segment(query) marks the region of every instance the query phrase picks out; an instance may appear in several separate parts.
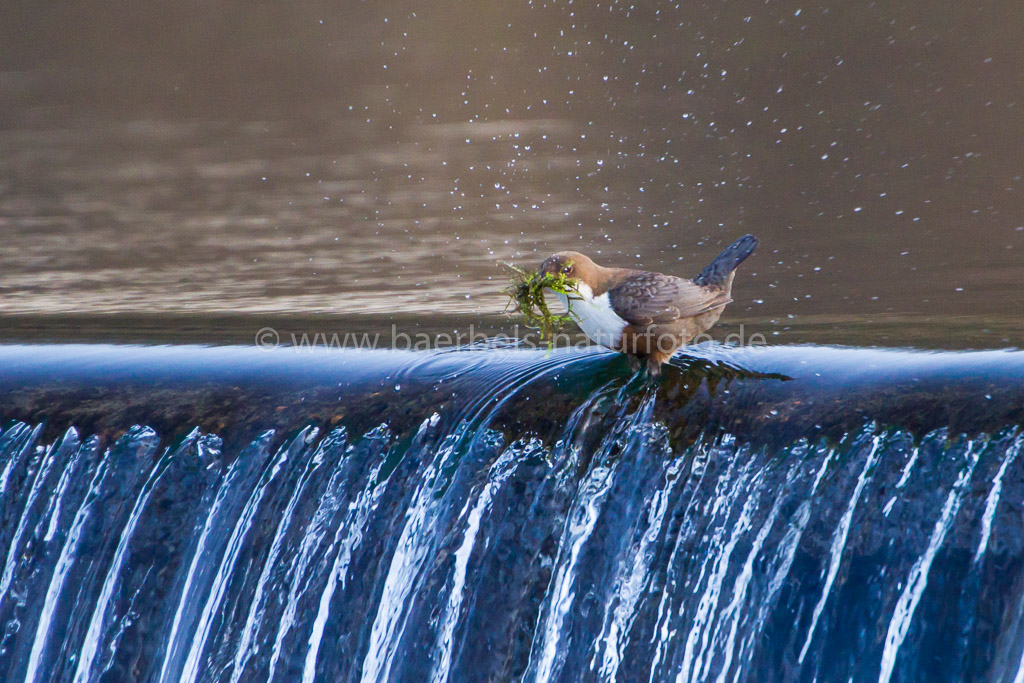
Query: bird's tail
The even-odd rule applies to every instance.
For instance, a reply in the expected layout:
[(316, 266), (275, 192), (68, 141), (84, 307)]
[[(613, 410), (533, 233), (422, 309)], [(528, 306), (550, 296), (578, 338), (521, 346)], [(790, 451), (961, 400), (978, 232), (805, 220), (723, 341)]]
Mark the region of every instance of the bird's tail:
[(760, 242), (752, 235), (748, 234), (742, 237), (728, 247), (720, 254), (706, 267), (700, 273), (693, 281), (702, 286), (713, 285), (724, 285), (733, 271), (749, 256), (754, 252)]

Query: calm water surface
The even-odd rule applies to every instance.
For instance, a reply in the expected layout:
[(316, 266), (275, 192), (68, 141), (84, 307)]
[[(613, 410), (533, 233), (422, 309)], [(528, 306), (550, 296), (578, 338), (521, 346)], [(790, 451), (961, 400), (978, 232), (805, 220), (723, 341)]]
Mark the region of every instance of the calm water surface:
[(38, 3), (13, 0), (0, 9), (0, 337), (245, 337), (265, 319), (310, 319), (328, 328), (373, 329), (399, 318), (412, 329), (481, 325), (505, 329), (500, 260), (531, 264), (557, 249), (577, 248), (606, 263), (694, 275), (724, 244), (749, 231), (762, 238), (759, 253), (744, 267), (722, 329), (753, 328), (781, 341), (945, 347), (1021, 345), (1024, 268), (1024, 163), (1024, 65), (1019, 42), (1024, 22), (1019, 6), (1007, 2), (953, 3), (596, 3), (509, 2), (483, 5), (449, 2), (246, 3), (224, 0), (124, 7), (76, 0), (56, 12)]

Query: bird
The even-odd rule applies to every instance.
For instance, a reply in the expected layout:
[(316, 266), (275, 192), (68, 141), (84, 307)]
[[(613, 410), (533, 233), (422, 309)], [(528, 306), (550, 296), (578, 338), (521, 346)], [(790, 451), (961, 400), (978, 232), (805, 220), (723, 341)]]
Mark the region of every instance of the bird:
[(682, 346), (711, 327), (719, 320), (726, 305), (732, 301), (731, 292), (736, 269), (758, 246), (758, 239), (748, 234), (738, 239), (724, 250), (692, 280), (665, 274), (634, 269), (600, 266), (584, 254), (574, 251), (564, 251), (553, 254), (542, 262), (540, 272), (564, 277), (568, 293), (552, 290), (570, 315), (591, 341), (644, 362), (651, 376), (660, 375), (661, 367)]

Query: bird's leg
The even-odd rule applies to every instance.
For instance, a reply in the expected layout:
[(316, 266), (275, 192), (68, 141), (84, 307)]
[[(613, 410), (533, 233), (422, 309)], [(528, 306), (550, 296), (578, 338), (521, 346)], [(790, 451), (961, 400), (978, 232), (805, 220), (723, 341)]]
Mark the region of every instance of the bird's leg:
[(665, 351), (657, 350), (645, 357), (648, 372), (652, 378), (658, 378), (662, 370), (662, 365), (670, 359), (675, 349), (671, 351)]
[(634, 373), (639, 372), (643, 367), (643, 358), (630, 354), (623, 354), (627, 356), (630, 367)]
[(630, 364), (634, 372), (634, 379), (642, 378), (642, 384), (649, 387), (657, 384), (660, 378), (661, 372), (661, 362), (657, 361), (651, 356), (635, 356), (630, 353), (629, 358)]

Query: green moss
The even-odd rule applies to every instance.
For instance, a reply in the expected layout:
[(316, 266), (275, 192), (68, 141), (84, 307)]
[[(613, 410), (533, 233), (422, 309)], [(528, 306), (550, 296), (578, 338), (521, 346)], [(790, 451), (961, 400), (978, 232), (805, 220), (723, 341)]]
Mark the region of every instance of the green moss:
[(504, 264), (511, 272), (511, 283), (505, 290), (510, 299), (505, 312), (517, 313), (521, 315), (525, 326), (539, 331), (541, 339), (546, 341), (550, 349), (554, 340), (554, 336), (575, 319), (570, 313), (556, 314), (551, 312), (545, 298), (545, 288), (563, 294), (571, 300), (580, 298), (578, 289), (575, 283), (563, 273), (545, 273), (525, 271), (509, 264)]

